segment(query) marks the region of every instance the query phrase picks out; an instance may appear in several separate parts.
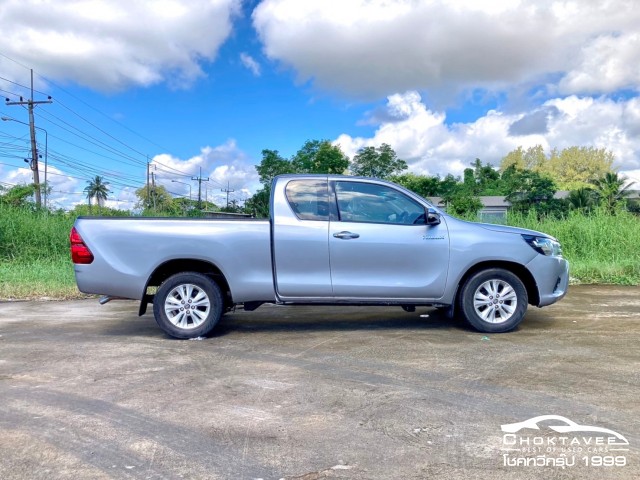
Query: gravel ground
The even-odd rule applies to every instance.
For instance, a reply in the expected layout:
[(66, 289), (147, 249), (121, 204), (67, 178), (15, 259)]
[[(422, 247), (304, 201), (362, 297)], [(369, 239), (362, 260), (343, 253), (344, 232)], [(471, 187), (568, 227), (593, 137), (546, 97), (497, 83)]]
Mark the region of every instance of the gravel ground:
[[(640, 348), (640, 287), (577, 286), (561, 303), (539, 310), (532, 307), (517, 332), (497, 335), (480, 334), (430, 308), (407, 314), (399, 308), (278, 307), (266, 305), (254, 312), (239, 311), (226, 315), (212, 337), (196, 341), (175, 341), (162, 333), (150, 314), (138, 319), (136, 302), (113, 302), (101, 307), (96, 300), (0, 303), (0, 479), (174, 479), (312, 479), (537, 478), (635, 479), (640, 477)], [(576, 423), (610, 429), (626, 440), (600, 432), (558, 433), (550, 427), (567, 424), (560, 419), (541, 420), (540, 429), (504, 434), (501, 425), (524, 421), (540, 415), (560, 415)], [(603, 466), (610, 462), (626, 466)]]

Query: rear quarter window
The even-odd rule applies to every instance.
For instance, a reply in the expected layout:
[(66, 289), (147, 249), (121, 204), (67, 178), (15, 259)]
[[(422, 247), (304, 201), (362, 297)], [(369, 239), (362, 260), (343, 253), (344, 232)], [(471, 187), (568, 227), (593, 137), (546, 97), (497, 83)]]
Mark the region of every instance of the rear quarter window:
[(292, 210), (299, 219), (304, 220), (329, 221), (329, 202), (328, 185), (326, 180), (304, 179), (299, 180), (293, 180), (288, 183), (285, 189), (285, 196)]

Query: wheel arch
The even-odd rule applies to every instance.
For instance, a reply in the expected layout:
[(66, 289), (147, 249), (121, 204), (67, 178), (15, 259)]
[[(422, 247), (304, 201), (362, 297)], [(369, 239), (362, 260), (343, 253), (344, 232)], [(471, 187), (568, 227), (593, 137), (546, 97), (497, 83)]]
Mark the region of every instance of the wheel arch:
[(461, 288), (470, 277), (481, 271), (493, 268), (500, 268), (509, 271), (517, 276), (523, 283), (527, 291), (528, 301), (529, 305), (538, 305), (540, 298), (538, 287), (534, 278), (530, 271), (524, 266), (515, 262), (503, 261), (484, 261), (473, 265), (461, 276), (456, 287), (456, 291), (454, 297), (454, 304), (457, 304)]
[(143, 315), (146, 312), (147, 304), (153, 302), (154, 293), (149, 293), (149, 290), (159, 286), (168, 278), (178, 273), (189, 272), (196, 272), (205, 275), (217, 283), (223, 294), (225, 305), (225, 310), (229, 308), (233, 305), (233, 300), (229, 285), (225, 276), (221, 270), (214, 264), (204, 260), (186, 258), (170, 259), (156, 267), (149, 277), (145, 286), (142, 300), (140, 306), (139, 315)]

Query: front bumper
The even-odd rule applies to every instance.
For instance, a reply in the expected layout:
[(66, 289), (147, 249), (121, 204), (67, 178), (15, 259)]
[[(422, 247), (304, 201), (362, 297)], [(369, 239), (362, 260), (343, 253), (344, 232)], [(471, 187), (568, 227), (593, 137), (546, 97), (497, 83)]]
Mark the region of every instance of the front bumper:
[(542, 307), (552, 304), (562, 299), (567, 293), (569, 282), (569, 264), (567, 260), (561, 257), (550, 257), (542, 255), (537, 255), (534, 259), (527, 264), (527, 268), (532, 274), (534, 278), (538, 289), (539, 297), (539, 303), (535, 306)]

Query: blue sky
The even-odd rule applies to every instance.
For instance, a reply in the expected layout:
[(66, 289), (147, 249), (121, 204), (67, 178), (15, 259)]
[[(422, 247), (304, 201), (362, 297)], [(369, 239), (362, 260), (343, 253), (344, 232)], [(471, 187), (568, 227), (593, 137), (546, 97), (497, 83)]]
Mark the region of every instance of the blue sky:
[[(84, 200), (82, 192), (88, 178), (99, 174), (112, 184), (111, 205), (129, 209), (135, 202), (134, 190), (144, 184), (147, 155), (157, 180), (177, 195), (195, 194), (197, 183), (190, 180), (202, 170), (208, 197), (222, 204), (223, 188), (229, 185), (236, 201), (249, 197), (259, 186), (255, 170), (262, 148), (275, 149), (290, 157), (308, 139), (330, 139), (351, 156), (364, 146), (389, 143), (417, 174), (458, 174), (476, 158), (498, 165), (502, 157), (515, 148), (541, 144), (547, 150), (577, 145), (607, 148), (616, 154), (616, 168), (640, 181), (640, 15), (630, 2), (511, 1), (317, 0), (190, 0), (134, 1), (68, 0), (64, 1), (4, 0), (0, 9), (0, 93), (12, 101), (28, 96), (29, 68), (35, 70), (35, 101), (53, 96), (53, 103), (36, 107), (36, 125), (48, 133), (48, 179), (53, 188), (50, 205), (66, 208)], [(32, 181), (24, 159), (29, 157), (26, 109), (1, 103), (0, 114), (18, 120), (0, 122), (0, 181), (5, 186)], [(37, 130), (41, 155), (44, 150), (43, 131)]]

